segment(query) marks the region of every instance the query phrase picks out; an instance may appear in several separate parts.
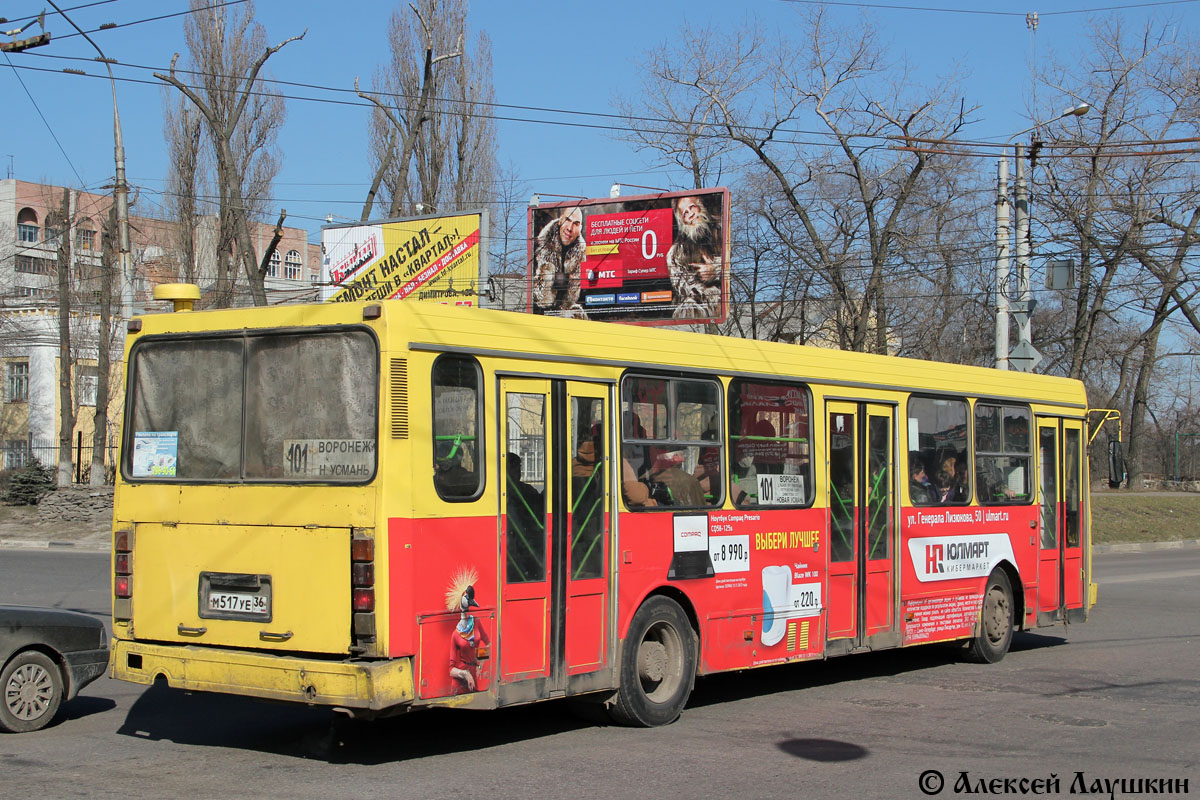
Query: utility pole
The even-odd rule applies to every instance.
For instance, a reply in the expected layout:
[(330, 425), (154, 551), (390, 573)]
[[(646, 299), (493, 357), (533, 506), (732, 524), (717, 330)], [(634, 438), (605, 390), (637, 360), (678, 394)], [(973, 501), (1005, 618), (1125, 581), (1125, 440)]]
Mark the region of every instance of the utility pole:
[[(49, 33), (44, 31), (45, 13), (44, 11), (21, 27), (3, 32), (5, 35), (16, 36), (22, 33), (36, 22), (44, 30), (40, 34), (22, 39), (9, 42), (0, 42), (0, 52), (21, 52), (30, 48), (43, 46), (49, 44), (51, 37)], [(7, 19), (0, 19), (0, 24), (7, 23)]]
[(115, 78), (111, 68), (112, 59), (108, 58), (94, 41), (60, 9), (54, 0), (47, 0), (63, 18), (77, 30), (99, 55), (96, 60), (104, 63), (108, 72), (112, 89), (114, 116), (114, 155), (115, 167), (114, 196), (117, 214), (119, 258), (121, 277), (121, 314), (123, 319), (128, 320), (132, 315), (132, 275), (128, 217), (128, 187), (125, 174), (125, 155), (117, 101)]
[(1014, 195), (1015, 217), (1015, 248), (1018, 290), (1018, 301), (1010, 305), (1018, 326), (1018, 342), (1010, 356), (1010, 364), (1020, 371), (1031, 372), (1042, 359), (1041, 355), (1031, 343), (1031, 318), (1036, 303), (1032, 300), (1030, 282), (1030, 223), (1028, 190), (1024, 160), (1024, 145), (1017, 143), (1015, 147), (1015, 182)]
[[(1043, 358), (1033, 346), (1031, 339), (1031, 318), (1036, 302), (1032, 299), (1030, 281), (1030, 230), (1029, 197), (1024, 160), (1024, 145), (1015, 144), (1015, 185), (1014, 189), (1016, 254), (1018, 285), (1018, 301), (1009, 301), (1009, 211), (1007, 193), (1008, 174), (1007, 157), (1002, 154), (998, 164), (996, 249), (996, 297), (995, 366), (999, 369), (1014, 369), (1031, 372)], [(1072, 116), (1082, 116), (1090, 110), (1090, 105), (1081, 102), (1057, 115), (1050, 122)], [(1009, 313), (1016, 318), (1018, 325), (1018, 343), (1009, 351)], [(1047, 122), (1040, 122), (1008, 137), (1004, 144), (1004, 149), (1016, 137), (1038, 128)], [(1036, 14), (1032, 26), (1036, 29)]]
[(1007, 158), (1002, 157), (998, 162), (996, 213), (996, 315), (995, 338), (995, 368), (1003, 370), (1009, 369), (1009, 311), (1008, 286), (1010, 277), (1009, 270), (1009, 244), (1011, 233), (1009, 225), (1008, 176), (1008, 165)]

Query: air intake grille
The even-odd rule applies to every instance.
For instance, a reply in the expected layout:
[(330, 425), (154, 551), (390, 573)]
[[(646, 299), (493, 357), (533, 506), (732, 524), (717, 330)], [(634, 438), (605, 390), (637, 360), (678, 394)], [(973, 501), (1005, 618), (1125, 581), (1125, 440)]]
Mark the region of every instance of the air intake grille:
[(393, 358), (391, 362), (390, 379), (391, 403), (391, 438), (396, 439), (407, 439), (409, 435), (409, 415), (407, 359)]

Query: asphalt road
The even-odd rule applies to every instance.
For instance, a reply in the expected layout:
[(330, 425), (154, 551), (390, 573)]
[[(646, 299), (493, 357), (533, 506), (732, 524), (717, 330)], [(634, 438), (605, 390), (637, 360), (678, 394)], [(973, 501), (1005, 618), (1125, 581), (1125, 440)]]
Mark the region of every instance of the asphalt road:
[[(1088, 624), (1019, 635), (1002, 663), (984, 666), (959, 663), (949, 649), (937, 646), (703, 678), (680, 722), (647, 731), (605, 727), (573, 719), (559, 702), (493, 712), (431, 712), (369, 723), (340, 722), (328, 711), (129, 685), (101, 677), (68, 705), (51, 727), (38, 733), (0, 736), (0, 795), (7, 797), (374, 797), (655, 797), (920, 798), (937, 784), (935, 769), (944, 782), (940, 797), (967, 796), (953, 790), (965, 772), (976, 796), (983, 781), (1011, 779), (1009, 794), (1020, 795), (1020, 779), (1058, 781), (1056, 795), (1069, 796), (1080, 772), (1086, 789), (1098, 789), (1097, 779), (1187, 779), (1191, 794), (1200, 794), (1200, 615), (1196, 615), (1200, 549), (1097, 556), (1100, 603)], [(101, 554), (0, 550), (0, 603), (21, 602), (77, 609), (103, 617), (107, 612), (107, 557)], [(1005, 794), (1003, 782), (985, 794)]]

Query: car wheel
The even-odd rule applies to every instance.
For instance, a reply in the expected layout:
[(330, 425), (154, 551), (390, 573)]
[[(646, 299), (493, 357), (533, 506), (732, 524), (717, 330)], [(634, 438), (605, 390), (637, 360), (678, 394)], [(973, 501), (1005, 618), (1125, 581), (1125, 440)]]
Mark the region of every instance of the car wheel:
[(54, 717), (63, 699), (63, 682), (58, 666), (45, 654), (35, 651), (25, 651), (15, 656), (0, 673), (0, 729), (15, 733), (39, 730), (47, 725)]
[(978, 634), (968, 641), (965, 659), (977, 663), (994, 663), (1000, 661), (1008, 651), (1013, 635), (1014, 621), (1013, 596), (1009, 579), (1003, 570), (997, 569), (989, 576), (984, 593)]
[(654, 596), (647, 600), (635, 614), (622, 650), (619, 688), (609, 711), (615, 722), (627, 725), (647, 727), (668, 724), (677, 718), (686, 704), (692, 688), (697, 659), (695, 635), (687, 616), (676, 602), (664, 596)]

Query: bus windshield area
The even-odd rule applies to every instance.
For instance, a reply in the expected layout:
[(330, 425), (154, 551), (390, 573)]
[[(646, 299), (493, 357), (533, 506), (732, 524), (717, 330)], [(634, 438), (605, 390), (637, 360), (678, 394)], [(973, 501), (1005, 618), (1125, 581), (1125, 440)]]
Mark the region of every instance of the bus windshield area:
[(378, 346), (366, 329), (255, 334), (251, 331), (214, 336), (147, 339), (133, 348), (123, 476), (130, 481), (365, 483), (374, 477), (377, 459)]

